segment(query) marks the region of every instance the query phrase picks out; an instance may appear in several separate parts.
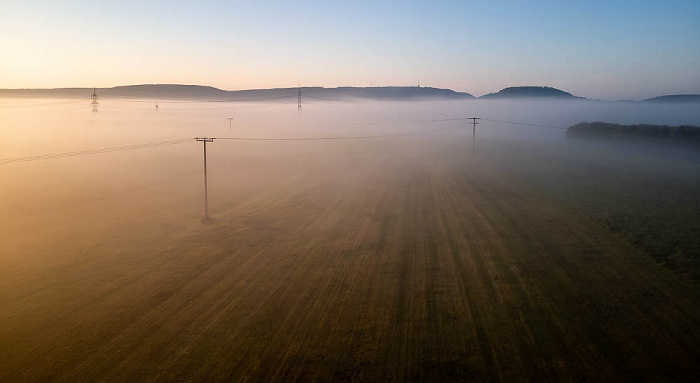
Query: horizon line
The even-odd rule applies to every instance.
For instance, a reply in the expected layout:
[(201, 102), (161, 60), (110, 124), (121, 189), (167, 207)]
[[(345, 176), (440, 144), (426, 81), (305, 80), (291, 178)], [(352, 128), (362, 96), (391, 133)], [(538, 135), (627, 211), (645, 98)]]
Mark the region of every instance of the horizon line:
[[(503, 90), (511, 88), (545, 88), (559, 90), (571, 94), (574, 98), (595, 101), (639, 101), (650, 100), (655, 98), (671, 96), (700, 96), (700, 92), (693, 93), (666, 94), (640, 99), (607, 99), (593, 98), (575, 95), (569, 92), (549, 85), (526, 85), (508, 86), (497, 91), (482, 94), (478, 96), (466, 91), (459, 91), (449, 88), (442, 88), (430, 86), (410, 85), (359, 86), (354, 86), (346, 85), (333, 87), (317, 86), (256, 88), (242, 89), (224, 89), (209, 85), (197, 84), (173, 83), (144, 83), (138, 84), (117, 85), (109, 87), (66, 87), (44, 88), (0, 88), (0, 91), (41, 91), (64, 90), (78, 90), (94, 88), (103, 90), (119, 88), (145, 86), (189, 86), (194, 87), (209, 88), (224, 92), (237, 92), (254, 91), (277, 90), (316, 89), (341, 89), (345, 88), (366, 89), (399, 88), (431, 89), (446, 90), (460, 94), (469, 95), (476, 99), (479, 99), (486, 95), (495, 94)], [(528, 98), (526, 95), (522, 98)], [(536, 96), (530, 98), (537, 98)]]

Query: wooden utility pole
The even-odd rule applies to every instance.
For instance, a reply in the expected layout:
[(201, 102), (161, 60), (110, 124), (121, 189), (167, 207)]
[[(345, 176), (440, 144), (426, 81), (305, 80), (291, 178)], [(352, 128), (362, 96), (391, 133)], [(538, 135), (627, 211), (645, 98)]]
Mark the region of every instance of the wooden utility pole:
[(477, 120), (479, 120), (482, 118), (471, 117), (469, 118), (467, 118), (472, 120), (473, 129), (472, 144), (472, 152), (476, 151), (475, 150), (475, 133), (476, 125), (478, 124)]
[(194, 140), (203, 142), (203, 148), (204, 170), (204, 216), (201, 221), (205, 223), (210, 221), (208, 214), (208, 191), (207, 170), (207, 166), (206, 143), (209, 142), (213, 142), (214, 138), (200, 137), (202, 138), (198, 137)]

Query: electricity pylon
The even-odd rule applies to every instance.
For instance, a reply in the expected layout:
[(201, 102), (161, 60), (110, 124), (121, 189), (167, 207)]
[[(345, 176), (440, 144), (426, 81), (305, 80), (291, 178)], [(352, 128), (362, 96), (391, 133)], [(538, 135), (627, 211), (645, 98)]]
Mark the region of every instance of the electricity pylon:
[(93, 89), (93, 93), (91, 97), (92, 99), (91, 106), (92, 104), (92, 112), (98, 112), (98, 106), (99, 104), (97, 100), (98, 100), (98, 97), (96, 93), (96, 89), (94, 87)]

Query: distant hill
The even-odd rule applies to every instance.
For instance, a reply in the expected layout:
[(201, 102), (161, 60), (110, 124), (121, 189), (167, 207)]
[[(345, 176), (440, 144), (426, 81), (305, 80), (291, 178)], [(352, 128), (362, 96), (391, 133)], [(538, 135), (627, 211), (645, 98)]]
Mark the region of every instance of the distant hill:
[(511, 87), (505, 88), (496, 93), (490, 93), (479, 97), (483, 99), (521, 98), (549, 98), (572, 99), (582, 98), (572, 95), (572, 94), (552, 87), (530, 86), (521, 86), (519, 87)]
[[(157, 100), (169, 99), (216, 100), (226, 101), (247, 100), (269, 100), (291, 98), (297, 98), (299, 88), (284, 88), (229, 91), (207, 86), (171, 84), (146, 84), (138, 85), (121, 86), (109, 88), (97, 88), (96, 92), (100, 98), (123, 98)], [(328, 100), (351, 98), (359, 98), (397, 100), (431, 98), (466, 99), (475, 98), (471, 94), (445, 89), (426, 87), (344, 87), (334, 88), (312, 87), (301, 87), (302, 97), (311, 99)], [(84, 98), (89, 99), (93, 91), (93, 88), (60, 88), (56, 89), (0, 89), (0, 97), (51, 98)]]
[(228, 92), (220, 89), (208, 86), (171, 84), (146, 84), (140, 85), (119, 86), (105, 89), (98, 89), (98, 94), (101, 97), (116, 97), (137, 98), (141, 97), (156, 98), (168, 98), (172, 97), (177, 98), (199, 98), (224, 97)]
[(629, 140), (648, 141), (653, 140), (671, 142), (700, 144), (700, 127), (686, 125), (680, 126), (644, 125), (623, 125), (601, 122), (584, 122), (572, 126), (567, 129), (566, 138), (587, 138), (620, 140), (631, 141)]
[(466, 98), (471, 99), (476, 97), (468, 93), (454, 91), (449, 89), (445, 89), (428, 87), (341, 87), (337, 88), (314, 88), (319, 94), (326, 94), (329, 96), (362, 98), (383, 99), (430, 98)]
[(646, 99), (642, 101), (646, 102), (661, 102), (665, 103), (696, 102), (700, 103), (700, 94), (685, 94), (681, 95), (667, 95)]
[[(239, 90), (229, 91), (209, 86), (174, 84), (142, 84), (95, 89), (99, 98), (121, 98), (153, 101), (171, 99), (178, 100), (244, 101), (290, 99), (297, 97), (299, 88), (282, 88)], [(439, 88), (407, 86), (407, 87), (390, 86), (386, 87), (339, 87), (335, 88), (315, 87), (302, 87), (302, 98), (325, 100), (332, 100), (356, 98), (361, 99), (387, 100), (440, 99), (474, 99), (475, 97), (468, 93)], [(496, 93), (489, 93), (478, 98), (481, 99), (519, 99), (536, 98), (559, 99), (585, 99), (552, 87), (534, 86), (506, 87)], [(0, 89), (0, 98), (82, 98), (89, 99), (93, 92), (93, 88), (56, 88), (54, 89)], [(700, 94), (685, 94), (683, 95), (666, 95), (647, 99), (640, 102), (677, 103), (700, 102)]]

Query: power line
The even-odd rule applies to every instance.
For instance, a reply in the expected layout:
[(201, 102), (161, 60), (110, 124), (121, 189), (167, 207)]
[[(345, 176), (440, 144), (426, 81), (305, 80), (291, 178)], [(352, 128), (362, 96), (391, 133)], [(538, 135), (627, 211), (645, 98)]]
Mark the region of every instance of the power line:
[[(283, 104), (261, 104), (263, 105), (243, 106), (218, 106), (207, 108), (180, 108), (174, 107), (165, 109), (169, 111), (180, 112), (187, 112), (195, 110), (230, 110), (251, 109), (277, 107)], [(140, 110), (146, 110), (145, 108)]]
[(350, 103), (354, 103), (351, 101), (325, 98), (321, 97), (317, 97), (313, 96), (305, 95), (306, 98), (309, 98), (319, 100), (328, 101), (339, 102)]
[(311, 141), (334, 140), (346, 140), (367, 139), (414, 135), (426, 133), (449, 128), (457, 128), (455, 127), (442, 127), (431, 129), (414, 132), (408, 132), (391, 134), (377, 135), (349, 136), (341, 136), (335, 137), (331, 136), (321, 137), (302, 137), (296, 138), (292, 137), (280, 138), (267, 138), (245, 137), (216, 137), (216, 139), (221, 140), (255, 141)]
[[(372, 125), (395, 124), (418, 123), (448, 122), (451, 121), (470, 121), (474, 118), (447, 118), (443, 119), (415, 120), (384, 121), (368, 122), (346, 123), (334, 124), (337, 125)], [(567, 127), (562, 127), (538, 124), (534, 124), (522, 122), (498, 120), (485, 118), (477, 118), (484, 121), (504, 123), (526, 126), (546, 128), (550, 129), (567, 130)]]
[[(177, 104), (228, 103), (284, 99), (298, 97), (298, 95), (281, 96), (262, 98), (256, 98), (233, 100), (204, 100), (182, 101), (159, 101), (160, 104)], [(394, 124), (417, 123), (425, 123), (469, 120), (469, 118), (454, 118), (450, 119), (418, 120), (368, 122), (356, 123), (343, 123), (334, 125), (373, 125)], [(525, 126), (561, 130), (565, 130), (569, 128), (540, 124), (535, 124), (515, 121), (511, 121), (482, 118), (483, 121), (503, 123)], [(0, 109), (62, 104), (78, 102), (82, 102), (82, 100), (72, 100), (63, 102), (28, 105), (20, 105), (0, 107)], [(352, 101), (334, 99), (305, 95), (304, 97), (318, 100), (338, 102), (353, 103)], [(139, 100), (126, 100), (126, 102), (133, 103), (152, 103), (155, 101)], [(277, 104), (271, 104), (259, 106), (235, 108), (242, 109), (277, 106)], [(209, 108), (200, 110), (219, 109), (230, 109), (228, 108)], [(127, 109), (108, 106), (108, 109)], [(186, 109), (185, 111), (190, 110), (196, 109)]]
[(103, 104), (101, 104), (101, 109), (114, 110), (118, 110), (139, 111), (144, 111), (148, 110), (149, 111), (153, 109), (150, 107), (118, 107), (112, 106), (108, 104), (106, 106), (103, 102)]
[[(0, 160), (0, 165), (22, 162), (26, 162), (71, 157), (147, 148), (185, 143), (190, 141), (190, 139), (165, 141), (114, 147), (57, 153), (53, 153), (31, 156), (4, 158)], [(391, 134), (375, 135), (350, 136), (328, 137), (302, 137), (296, 138), (292, 137), (280, 138), (233, 137), (221, 137), (217, 139), (227, 140), (250, 141), (309, 141), (332, 140), (344, 140), (367, 139), (403, 136), (427, 133), (433, 131), (446, 128), (445, 127), (415, 132), (407, 132)], [(474, 120), (471, 118), (448, 118), (446, 119), (414, 120), (392, 121), (382, 121), (355, 123), (335, 124), (338, 125), (371, 125), (394, 124), (419, 123), (427, 123)], [(482, 118), (483, 121), (495, 122), (560, 130), (565, 130), (568, 128), (546, 125), (525, 123), (523, 122), (499, 120)]]
[(177, 140), (154, 142), (114, 147), (76, 151), (71, 152), (53, 153), (40, 155), (8, 158), (0, 159), (0, 165), (22, 162), (27, 162), (52, 159), (98, 154), (121, 151), (132, 150), (179, 144), (187, 142), (191, 142), (191, 139), (180, 139), (182, 140)]
[(346, 125), (383, 125), (396, 124), (419, 123), (431, 123), (438, 122), (461, 121), (465, 121), (470, 119), (468, 118), (449, 118), (445, 119), (441, 119), (419, 120), (410, 120), (388, 121), (365, 122), (351, 123), (346, 123), (334, 124), (339, 126)]
[[(27, 162), (52, 159), (98, 154), (128, 150), (132, 150), (179, 144), (190, 142), (191, 139), (181, 139), (168, 141), (154, 142), (115, 147), (103, 148), (69, 152), (53, 153), (31, 156), (4, 158), (0, 160), (0, 165), (22, 162)], [(328, 137), (303, 137), (295, 138), (291, 137), (281, 138), (232, 137), (219, 137), (215, 139), (227, 140), (250, 141), (309, 141), (332, 140), (345, 140), (366, 139), (413, 135), (426, 133), (446, 128), (445, 127), (414, 132), (409, 132), (379, 135), (350, 136)]]
[[(405, 120), (393, 121), (373, 122), (347, 123), (335, 124), (338, 125), (370, 125), (393, 124), (420, 123), (446, 122), (451, 121), (462, 121), (473, 120), (473, 118), (448, 118), (444, 119), (416, 120)], [(546, 128), (553, 129), (563, 130), (567, 130), (567, 127), (562, 127), (538, 124), (534, 124), (514, 121), (508, 121), (491, 119), (483, 118), (476, 118), (485, 121), (504, 123), (526, 126)]]
[(562, 130), (566, 130), (569, 128), (564, 127), (552, 126), (548, 125), (534, 124), (520, 122), (512, 121), (496, 120), (492, 119), (482, 118), (482, 120), (486, 121), (504, 123), (519, 125), (544, 128)]
[[(231, 103), (253, 101), (262, 101), (269, 100), (284, 99), (288, 98), (297, 97), (296, 95), (290, 95), (288, 96), (281, 96), (262, 98), (241, 99), (221, 100), (203, 100), (181, 101), (158, 101), (162, 104), (167, 103), (195, 103)], [(155, 101), (143, 100), (127, 100), (124, 102), (139, 103), (152, 103)]]
[[(161, 107), (161, 109), (171, 112), (184, 112), (197, 111), (220, 110), (235, 110), (250, 109), (263, 108), (274, 107), (278, 107), (282, 104), (262, 104), (264, 105), (244, 106), (226, 106), (204, 107), (188, 107), (184, 108), (172, 107)], [(151, 107), (146, 108), (142, 107), (130, 107), (126, 108), (116, 107), (108, 105), (102, 104), (102, 108), (113, 110), (152, 110)]]
[(35, 104), (23, 105), (18, 105), (0, 106), (0, 109), (8, 109), (15, 108), (32, 107), (43, 106), (58, 105), (76, 103), (82, 103), (86, 101), (82, 99), (79, 100), (72, 100), (56, 102), (44, 103)]

